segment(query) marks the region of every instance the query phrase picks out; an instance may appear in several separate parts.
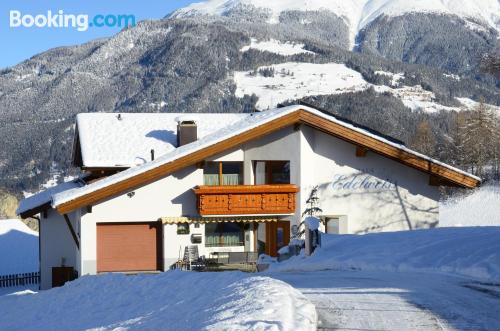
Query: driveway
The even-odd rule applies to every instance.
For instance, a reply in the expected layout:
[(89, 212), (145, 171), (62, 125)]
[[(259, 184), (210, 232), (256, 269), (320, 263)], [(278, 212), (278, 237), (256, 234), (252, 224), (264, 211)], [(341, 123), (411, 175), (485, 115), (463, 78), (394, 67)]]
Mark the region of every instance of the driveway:
[(316, 307), (319, 317), (319, 330), (476, 330), (500, 330), (500, 284), (485, 284), (463, 278), (436, 274), (354, 271), (317, 271), (315, 272), (284, 272), (268, 273), (269, 276), (285, 281), (301, 291)]

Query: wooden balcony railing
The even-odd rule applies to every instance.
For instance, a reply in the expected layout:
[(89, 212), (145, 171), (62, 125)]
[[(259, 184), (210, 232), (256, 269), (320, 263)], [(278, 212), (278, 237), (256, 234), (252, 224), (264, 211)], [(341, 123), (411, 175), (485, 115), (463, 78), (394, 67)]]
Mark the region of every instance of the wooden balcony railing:
[(199, 214), (203, 216), (210, 215), (231, 215), (274, 214), (290, 214), (295, 213), (296, 205), (296, 194), (300, 189), (295, 185), (288, 184), (286, 185), (249, 185), (227, 186), (199, 186), (194, 189), (196, 195)]

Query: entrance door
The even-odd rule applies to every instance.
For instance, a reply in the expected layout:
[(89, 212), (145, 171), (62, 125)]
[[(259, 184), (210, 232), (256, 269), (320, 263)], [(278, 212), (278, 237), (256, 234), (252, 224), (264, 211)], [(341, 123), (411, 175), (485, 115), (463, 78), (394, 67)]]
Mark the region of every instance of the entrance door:
[(279, 221), (277, 222), (267, 223), (266, 230), (266, 254), (275, 257), (278, 255), (278, 250), (283, 247), (288, 245), (290, 240), (290, 221)]
[(158, 221), (153, 223), (101, 223), (97, 224), (97, 272), (128, 271), (152, 271), (161, 270), (161, 261), (162, 257), (161, 250), (161, 225)]

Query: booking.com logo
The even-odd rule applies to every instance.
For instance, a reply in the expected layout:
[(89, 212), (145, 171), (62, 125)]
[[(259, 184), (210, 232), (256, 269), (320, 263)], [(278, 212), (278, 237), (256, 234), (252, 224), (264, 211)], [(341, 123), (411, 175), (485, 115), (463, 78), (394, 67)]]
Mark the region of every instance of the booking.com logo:
[(86, 14), (65, 14), (63, 10), (58, 10), (55, 14), (49, 9), (46, 14), (40, 14), (36, 15), (24, 14), (17, 10), (10, 10), (10, 27), (15, 28), (22, 27), (29, 28), (33, 27), (44, 28), (76, 28), (77, 31), (87, 31), (89, 27), (120, 27), (135, 26), (136, 22), (134, 15), (127, 15), (123, 14), (119, 15), (115, 15), (111, 14), (105, 15), (100, 14), (96, 15), (91, 18)]

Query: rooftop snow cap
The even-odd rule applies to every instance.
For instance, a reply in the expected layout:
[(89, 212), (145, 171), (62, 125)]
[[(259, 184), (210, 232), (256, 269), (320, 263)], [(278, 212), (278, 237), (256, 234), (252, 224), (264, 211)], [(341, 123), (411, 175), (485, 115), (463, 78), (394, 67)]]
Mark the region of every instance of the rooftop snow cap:
[(193, 142), (198, 139), (197, 129), (197, 125), (198, 119), (193, 116), (189, 116), (180, 116), (176, 118), (177, 126), (177, 146), (179, 147)]

